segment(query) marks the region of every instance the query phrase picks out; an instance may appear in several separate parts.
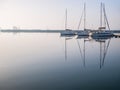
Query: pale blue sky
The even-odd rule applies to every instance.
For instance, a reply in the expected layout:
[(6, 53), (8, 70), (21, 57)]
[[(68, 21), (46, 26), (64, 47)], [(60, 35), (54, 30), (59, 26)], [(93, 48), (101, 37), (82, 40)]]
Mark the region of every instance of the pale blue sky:
[[(99, 24), (100, 7), (100, 3), (101, 1), (105, 3), (106, 7), (106, 11), (111, 29), (120, 29), (120, 0), (0, 0), (0, 27), (4, 29), (10, 29), (14, 26), (22, 27), (20, 28), (23, 29), (64, 29), (65, 15), (65, 10), (67, 7), (68, 11), (68, 28), (75, 29), (77, 29), (78, 23), (83, 9), (83, 5), (85, 1), (86, 3), (87, 7), (87, 18), (86, 16), (87, 22), (87, 27), (90, 28), (94, 29), (98, 28)], [(82, 27), (81, 28), (82, 30)]]

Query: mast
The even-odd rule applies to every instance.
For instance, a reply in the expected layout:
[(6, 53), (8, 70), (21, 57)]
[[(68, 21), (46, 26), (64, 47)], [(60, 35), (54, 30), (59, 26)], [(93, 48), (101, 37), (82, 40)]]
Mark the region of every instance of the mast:
[[(105, 13), (105, 5), (101, 2), (101, 5), (100, 5), (100, 27), (99, 27), (99, 30), (106, 29), (106, 23), (108, 24), (107, 17), (106, 17), (106, 13)], [(109, 28), (109, 25), (108, 25), (108, 28)], [(105, 20), (103, 21), (103, 20)], [(104, 16), (103, 16), (104, 15)], [(104, 22), (104, 23), (103, 23)]]
[(80, 26), (80, 25), (82, 21), (82, 19), (84, 19), (84, 23), (83, 27), (85, 31), (86, 27), (86, 3), (84, 3), (84, 6), (82, 14), (78, 25), (78, 31)]
[(103, 9), (105, 18), (106, 23), (105, 21), (105, 25), (107, 23), (108, 28), (110, 31), (110, 28), (107, 17), (105, 7), (104, 3), (103, 5)]
[(84, 3), (84, 31), (86, 27), (86, 3)]
[(66, 14), (65, 18), (66, 16), (65, 23), (65, 31), (67, 28), (67, 8), (65, 14)]
[[(102, 8), (103, 6), (101, 1), (100, 10), (100, 27), (102, 27)], [(100, 30), (101, 30), (101, 29), (100, 28)]]
[(80, 20), (78, 26), (78, 31), (79, 29), (83, 18), (84, 12), (84, 8), (83, 6), (82, 16), (81, 14)]
[(104, 18), (104, 27), (106, 27), (106, 21), (107, 21), (105, 9), (105, 4), (103, 2), (103, 6)]

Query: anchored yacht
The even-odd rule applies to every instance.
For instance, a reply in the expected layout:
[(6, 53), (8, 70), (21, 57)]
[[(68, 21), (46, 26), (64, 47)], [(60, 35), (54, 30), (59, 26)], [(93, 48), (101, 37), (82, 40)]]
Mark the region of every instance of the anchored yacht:
[(91, 29), (86, 29), (86, 3), (84, 3), (84, 7), (82, 15), (80, 19), (80, 21), (78, 27), (78, 31), (80, 26), (80, 25), (82, 21), (82, 17), (84, 16), (84, 30), (82, 31), (77, 32), (77, 35), (80, 36), (89, 36), (89, 30)]
[(65, 26), (65, 30), (61, 32), (62, 37), (64, 35), (73, 35), (71, 36), (75, 35), (75, 32), (73, 30), (69, 29), (67, 29), (67, 8), (66, 11), (66, 15)]
[[(110, 28), (106, 14), (105, 7), (106, 6), (102, 3), (101, 2), (101, 7), (100, 12), (101, 10), (100, 21), (100, 26), (97, 31), (93, 32), (91, 36), (94, 38), (98, 37), (102, 38), (103, 37), (110, 37), (114, 36), (113, 32), (108, 32), (104, 29), (106, 29), (106, 24), (107, 24), (109, 31), (110, 29)], [(104, 21), (104, 26), (103, 23), (103, 19)], [(104, 14), (104, 18), (103, 16)]]

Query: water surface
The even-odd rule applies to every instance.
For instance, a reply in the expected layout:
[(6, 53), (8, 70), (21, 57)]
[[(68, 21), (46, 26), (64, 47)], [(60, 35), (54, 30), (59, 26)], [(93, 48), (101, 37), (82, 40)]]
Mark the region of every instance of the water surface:
[(120, 40), (119, 38), (115, 38), (104, 40), (100, 40), (88, 39), (72, 37), (61, 37), (59, 33), (58, 34), (46, 33), (0, 33), (0, 89), (3, 90), (116, 90), (120, 89), (119, 83), (120, 83), (120, 49)]

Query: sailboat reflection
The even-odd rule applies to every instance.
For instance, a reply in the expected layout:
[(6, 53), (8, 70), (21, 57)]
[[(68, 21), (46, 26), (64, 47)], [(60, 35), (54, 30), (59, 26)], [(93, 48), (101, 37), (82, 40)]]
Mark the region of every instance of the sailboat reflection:
[[(95, 40), (95, 42), (99, 42), (100, 44), (100, 70), (104, 65), (105, 60), (108, 50), (108, 46), (109, 48), (110, 42), (112, 37), (105, 37), (107, 38), (103, 37), (105, 38), (92, 38), (92, 40)], [(77, 38), (77, 42), (79, 49), (79, 53), (80, 51), (81, 58), (83, 62), (83, 66), (86, 67), (86, 42), (89, 41), (90, 43), (91, 39), (88, 38)], [(83, 46), (83, 51), (80, 44), (78, 40), (79, 39), (82, 41), (82, 39), (84, 43)]]
[(74, 35), (62, 35), (61, 33), (60, 37), (65, 39), (65, 60), (67, 60), (67, 40), (69, 40), (73, 39)]
[(105, 58), (107, 54), (109, 45), (110, 45), (110, 42), (112, 37), (105, 37), (107, 38), (103, 37), (105, 38), (93, 38), (95, 41), (100, 43), (100, 69), (104, 66)]
[(65, 37), (65, 60), (67, 60), (67, 40), (73, 39), (71, 38)]
[(97, 42), (104, 42), (109, 39), (113, 38), (113, 36), (109, 36), (105, 37), (93, 37), (91, 38)]
[(88, 36), (77, 36), (77, 39), (88, 39), (90, 37)]
[[(86, 61), (85, 63), (86, 59), (86, 41), (89, 41), (89, 38), (87, 37), (83, 37), (85, 38), (81, 37), (83, 38), (79, 37), (79, 39), (77, 36), (77, 42), (79, 49), (79, 53), (80, 51), (81, 58), (83, 62), (83, 66), (86, 67)], [(84, 44), (83, 45), (83, 50), (82, 50), (79, 42), (78, 39), (82, 40), (83, 39)]]
[(80, 44), (77, 38), (77, 42), (79, 49), (79, 53), (80, 51), (81, 58), (83, 61), (83, 66), (85, 67), (86, 66), (85, 61), (85, 39), (84, 41), (84, 45), (83, 52), (82, 52)]
[[(77, 37), (76, 39), (80, 54), (81, 58), (81, 59), (83, 63), (84, 68), (86, 68), (86, 42), (91, 42), (95, 41), (96, 44), (96, 42), (99, 43), (100, 47), (100, 50), (99, 48), (100, 51), (100, 55), (99, 56), (100, 60), (99, 58), (100, 62), (100, 66), (99, 64), (100, 70), (104, 65), (105, 59), (107, 54), (110, 43), (112, 37), (93, 37), (95, 38), (91, 37), (85, 37), (81, 36), (83, 37)], [(72, 39), (74, 37), (68, 37), (66, 36), (64, 37), (65, 41), (65, 60), (67, 60), (67, 44), (68, 46), (67, 41)], [(83, 43), (80, 43), (81, 42)]]
[(101, 52), (100, 56), (101, 54), (100, 63), (100, 69), (103, 67), (105, 59), (108, 49), (108, 48), (110, 44), (111, 39), (109, 39), (107, 43), (106, 41), (102, 43), (105, 44), (104, 45), (103, 58), (102, 55), (102, 44), (100, 41), (100, 52), (101, 50), (100, 54)]
[(73, 38), (71, 37), (64, 37), (65, 39), (65, 62), (67, 59), (67, 40), (71, 40)]

